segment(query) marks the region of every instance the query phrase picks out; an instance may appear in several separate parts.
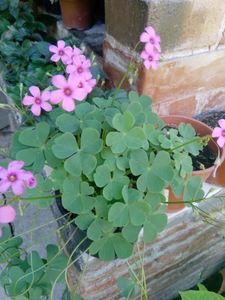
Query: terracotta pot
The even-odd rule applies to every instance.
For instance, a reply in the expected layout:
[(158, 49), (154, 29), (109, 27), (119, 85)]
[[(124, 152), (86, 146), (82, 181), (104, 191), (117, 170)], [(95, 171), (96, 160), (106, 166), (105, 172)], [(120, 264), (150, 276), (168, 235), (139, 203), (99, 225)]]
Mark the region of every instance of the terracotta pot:
[(66, 27), (68, 28), (72, 28), (80, 30), (86, 29), (90, 27), (92, 23), (92, 11), (91, 0), (60, 0), (60, 4), (63, 22)]
[[(201, 136), (211, 135), (212, 133), (212, 129), (207, 125), (199, 121), (192, 118), (186, 116), (176, 115), (170, 115), (168, 116), (160, 116), (160, 117), (165, 123), (167, 125), (178, 127), (180, 123), (188, 123), (192, 125), (198, 135)], [(173, 204), (169, 205), (169, 202), (178, 202), (182, 201), (182, 197), (176, 197), (173, 193), (171, 189), (169, 187), (168, 203), (167, 212), (173, 212), (178, 211), (184, 208), (184, 204)], [(214, 165), (209, 168), (202, 170), (194, 171), (192, 172), (192, 176), (198, 176), (201, 178), (202, 182), (205, 182), (214, 171), (216, 167), (215, 165)], [(208, 145), (213, 152), (217, 155), (221, 153), (219, 148), (214, 140), (210, 140), (209, 144)], [(222, 155), (221, 158), (222, 160)]]

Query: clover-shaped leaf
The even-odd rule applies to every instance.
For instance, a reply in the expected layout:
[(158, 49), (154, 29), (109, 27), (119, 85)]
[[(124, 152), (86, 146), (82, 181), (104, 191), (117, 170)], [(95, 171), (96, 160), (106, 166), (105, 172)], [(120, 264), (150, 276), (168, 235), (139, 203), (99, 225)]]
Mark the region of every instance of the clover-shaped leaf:
[(35, 125), (35, 127), (25, 129), (19, 133), (17, 143), (20, 143), (24, 148), (16, 153), (16, 159), (25, 161), (26, 166), (30, 167), (33, 171), (39, 172), (43, 169), (46, 158), (45, 159), (46, 143), (50, 130), (50, 126), (46, 123), (44, 122), (40, 122)]
[(93, 222), (88, 226), (87, 235), (88, 238), (92, 240), (97, 240), (105, 233), (111, 232), (113, 228), (113, 224), (109, 222), (110, 221), (104, 219), (97, 216)]
[(39, 122), (41, 123), (37, 123), (35, 127), (29, 128), (24, 129), (20, 134), (19, 137), (19, 142), (24, 145), (32, 147), (39, 147), (43, 146), (43, 145), (47, 139), (50, 131), (50, 127), (47, 123), (43, 122)]
[(130, 223), (127, 224), (127, 225), (123, 227), (122, 232), (123, 237), (129, 242), (133, 243), (137, 241), (138, 236), (141, 229), (141, 226), (136, 226)]
[(135, 122), (135, 118), (131, 112), (126, 111), (124, 114), (118, 113), (113, 117), (112, 124), (115, 129), (119, 132), (109, 132), (106, 137), (106, 144), (111, 147), (113, 153), (122, 153), (127, 149), (137, 149), (143, 146), (146, 142), (146, 138), (143, 130), (142, 127), (134, 127)]
[(193, 170), (192, 161), (191, 157), (185, 152), (175, 152), (173, 156), (175, 164), (175, 166), (179, 173), (182, 178), (185, 178), (186, 176), (191, 174)]
[(71, 132), (72, 133), (77, 132), (80, 127), (80, 123), (78, 119), (74, 116), (71, 115), (67, 113), (64, 113), (57, 117), (56, 121), (56, 125), (59, 129), (61, 131), (65, 133), (67, 132)]
[[(144, 167), (144, 163), (146, 163), (146, 154), (145, 157), (144, 155), (142, 161), (140, 155), (138, 156), (141, 163), (142, 169), (138, 169), (140, 170), (133, 175), (136, 175), (141, 174), (138, 179), (137, 182), (137, 186), (140, 191), (145, 192), (146, 190), (157, 193), (160, 192), (172, 181), (174, 174), (172, 163), (172, 161), (168, 152), (163, 151), (159, 151), (153, 160), (152, 162), (151, 159), (151, 154), (148, 162), (145, 166), (145, 169)], [(135, 171), (137, 171), (137, 165)], [(134, 164), (133, 161), (132, 164)]]
[(97, 186), (101, 187), (105, 187), (103, 189), (103, 195), (106, 199), (110, 201), (114, 199), (121, 199), (123, 186), (129, 183), (129, 178), (123, 174), (125, 173), (117, 169), (115, 169), (112, 173), (111, 171), (107, 165), (101, 165), (103, 166), (98, 166), (94, 175), (94, 179)]
[(65, 133), (55, 139), (54, 144), (52, 147), (53, 152), (55, 156), (61, 158), (65, 158), (69, 157), (65, 162), (64, 166), (66, 171), (70, 174), (74, 176), (80, 176), (82, 172), (86, 175), (90, 175), (95, 168), (97, 163), (96, 158), (94, 154), (96, 154), (101, 151), (102, 145), (102, 141), (100, 138), (99, 132), (95, 129), (91, 128), (85, 128), (82, 132), (81, 136), (80, 147), (78, 147), (77, 141), (75, 137), (74, 137), (72, 133)]
[(126, 225), (130, 223), (136, 226), (139, 226), (143, 224), (148, 213), (149, 209), (149, 205), (145, 202), (141, 201), (143, 194), (137, 190), (124, 186), (122, 192), (125, 203), (119, 202), (114, 203), (109, 210), (108, 218), (110, 222), (113, 222), (114, 226), (117, 227), (121, 227)]
[(68, 132), (61, 135), (54, 140), (54, 143), (52, 147), (52, 150), (55, 156), (61, 159), (67, 158), (68, 157), (75, 153), (78, 149), (78, 145), (76, 139), (73, 135), (73, 134)]
[(116, 258), (114, 257), (122, 258), (126, 258), (130, 256), (132, 254), (133, 248), (132, 244), (131, 244), (123, 238), (123, 236), (119, 233), (109, 233), (99, 239), (93, 242), (92, 243), (89, 249), (89, 254), (94, 255), (98, 253), (100, 259), (106, 261), (110, 261), (114, 259)]
[(102, 111), (98, 109), (93, 105), (87, 102), (83, 102), (78, 104), (74, 113), (74, 116), (79, 123), (79, 126), (81, 130), (85, 129), (86, 128), (91, 128), (96, 129), (100, 134), (101, 128), (101, 123), (103, 119)]
[(165, 214), (160, 214), (154, 213), (156, 214), (151, 214), (149, 215), (144, 223), (144, 241), (147, 242), (148, 242), (155, 239), (158, 233), (160, 232), (166, 227), (167, 223), (167, 215)]
[(63, 187), (62, 203), (65, 209), (66, 209), (74, 213), (79, 214), (83, 212), (90, 212), (94, 205), (94, 198), (90, 196), (94, 193), (94, 188), (89, 185), (88, 182), (82, 182), (81, 183), (80, 178), (69, 178), (69, 177), (64, 180)]

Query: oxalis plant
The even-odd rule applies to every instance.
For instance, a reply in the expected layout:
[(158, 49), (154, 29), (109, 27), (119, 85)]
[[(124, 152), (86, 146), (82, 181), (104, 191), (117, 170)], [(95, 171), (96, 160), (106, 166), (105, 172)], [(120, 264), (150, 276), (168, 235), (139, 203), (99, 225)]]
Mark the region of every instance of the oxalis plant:
[[(86, 252), (107, 262), (118, 258), (125, 259), (132, 255), (134, 246), (141, 233), (144, 243), (154, 240), (167, 224), (165, 188), (171, 187), (175, 194), (183, 194), (184, 202), (191, 205), (203, 199), (204, 195), (200, 178), (191, 176), (193, 169), (191, 155), (196, 156), (210, 140), (211, 136), (199, 137), (191, 125), (181, 123), (178, 128), (168, 128), (157, 114), (153, 112), (151, 99), (134, 92), (122, 91), (120, 87), (131, 71), (135, 71), (143, 58), (145, 67), (155, 69), (160, 56), (160, 40), (154, 29), (148, 26), (140, 37), (140, 42), (145, 44), (138, 63), (131, 62), (117, 89), (101, 90), (97, 81), (93, 76), (91, 60), (86, 57), (79, 48), (66, 45), (64, 41), (59, 40), (56, 45), (49, 45), (50, 59), (58, 73), (52, 72), (51, 84), (41, 89), (35, 85), (31, 85), (21, 100), (21, 108), (15, 108), (23, 116), (21, 125), (13, 136), (10, 152), (11, 162), (6, 166), (0, 168), (0, 192), (5, 195), (0, 211), (0, 224), (12, 223), (16, 216), (13, 202), (31, 202), (44, 207), (50, 205), (54, 200), (56, 191), (68, 216), (68, 221), (76, 224), (78, 228), (86, 232), (86, 237), (80, 242), (90, 240)], [(52, 300), (55, 284), (64, 275), (67, 279), (67, 270), (75, 261), (72, 257), (73, 252), (68, 260), (62, 254), (63, 248), (47, 247), (47, 258), (41, 258), (35, 251), (30, 255), (25, 255), (19, 251), (21, 240), (10, 236), (10, 232), (4, 227), (0, 244), (7, 247), (7, 243), (12, 242), (13, 255), (6, 256), (8, 264), (2, 276), (2, 283), (11, 299), (34, 299), (33, 290), (39, 295), (46, 296), (50, 293)], [(215, 129), (213, 135), (217, 137), (219, 146), (224, 146), (224, 120), (220, 120), (220, 126)], [(143, 295), (142, 299), (147, 299), (143, 268), (141, 270), (142, 281), (133, 273), (134, 278), (141, 287)], [(51, 270), (52, 263), (59, 266), (53, 277), (48, 275)], [(124, 286), (121, 279), (120, 286)]]

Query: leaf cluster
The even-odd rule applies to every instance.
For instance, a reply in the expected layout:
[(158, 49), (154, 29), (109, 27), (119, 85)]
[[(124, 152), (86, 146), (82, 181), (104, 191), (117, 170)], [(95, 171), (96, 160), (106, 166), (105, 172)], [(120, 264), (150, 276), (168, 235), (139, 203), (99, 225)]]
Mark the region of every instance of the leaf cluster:
[(37, 252), (33, 251), (28, 254), (22, 247), (23, 238), (17, 237), (12, 237), (8, 228), (4, 226), (3, 231), (3, 235), (0, 239), (0, 259), (1, 263), (6, 263), (6, 264), (0, 276), (0, 283), (9, 297), (16, 300), (30, 300), (28, 299), (36, 300), (45, 299), (50, 295), (54, 282), (59, 274), (62, 272), (61, 281), (63, 278), (63, 270), (66, 269), (68, 260), (66, 256), (60, 251), (56, 245), (52, 245), (50, 244), (46, 246), (46, 258), (41, 258)]
[(16, 159), (24, 160), (28, 169), (40, 172), (46, 164), (53, 169), (50, 179), (53, 189), (59, 190), (62, 195), (62, 203), (65, 209), (77, 215), (75, 222), (80, 229), (87, 231), (87, 236), (92, 242), (88, 252), (93, 255), (97, 255), (104, 260), (111, 260), (116, 257), (125, 258), (131, 256), (133, 249), (133, 244), (137, 241), (139, 233), (143, 229), (144, 242), (148, 242), (156, 238), (157, 234), (163, 230), (167, 223), (167, 217), (161, 204), (165, 201), (164, 189), (171, 185), (175, 192), (183, 194), (186, 200), (194, 200), (202, 196), (201, 183), (198, 177), (191, 177), (192, 165), (189, 154), (196, 154), (200, 148), (198, 142), (195, 146), (187, 147), (195, 135), (193, 128), (188, 125), (181, 124), (178, 129), (170, 129), (169, 134), (164, 132), (165, 126), (161, 119), (151, 110), (151, 99), (133, 92), (127, 93), (121, 90), (116, 97), (108, 92), (103, 96), (95, 97), (91, 95), (87, 101), (78, 104), (75, 111), (71, 113), (65, 113), (60, 109), (56, 109), (49, 114), (49, 118), (42, 117), (31, 127), (22, 129), (14, 136), (11, 152)]

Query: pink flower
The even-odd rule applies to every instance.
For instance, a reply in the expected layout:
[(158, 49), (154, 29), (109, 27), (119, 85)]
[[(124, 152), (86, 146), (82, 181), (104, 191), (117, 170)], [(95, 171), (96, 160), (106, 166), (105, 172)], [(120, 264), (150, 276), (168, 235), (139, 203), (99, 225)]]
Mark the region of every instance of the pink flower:
[(13, 161), (11, 162), (10, 162), (7, 169), (0, 167), (0, 193), (5, 193), (10, 187), (12, 188), (12, 192), (16, 195), (21, 195), (24, 193), (24, 189), (27, 188), (32, 188), (36, 187), (37, 183), (35, 178), (33, 174), (31, 172), (23, 170), (24, 162), (22, 161)]
[(68, 65), (73, 64), (73, 62), (77, 57), (77, 56), (81, 55), (81, 51), (80, 49), (76, 47), (73, 48), (69, 47), (71, 48), (66, 51), (67, 57), (65, 57), (64, 62), (64, 64)]
[(75, 102), (74, 100), (82, 101), (86, 98), (88, 93), (90, 93), (96, 82), (95, 80), (91, 78), (92, 75), (90, 74), (88, 79), (86, 79), (81, 76), (79, 77), (72, 74), (70, 74), (67, 80), (63, 75), (56, 75), (52, 77), (52, 84), (58, 88), (58, 90), (52, 91), (51, 94), (51, 99), (52, 103), (57, 104), (61, 102), (62, 104), (63, 109), (70, 112), (74, 110), (75, 108)]
[(49, 47), (49, 51), (53, 53), (54, 53), (51, 57), (50, 59), (54, 62), (58, 62), (61, 58), (61, 60), (65, 65), (66, 63), (66, 62), (71, 55), (73, 49), (69, 46), (65, 46), (65, 42), (63, 40), (59, 40), (57, 43), (57, 46), (53, 45), (50, 45)]
[(153, 69), (157, 69), (157, 62), (158, 62), (160, 58), (160, 54), (152, 49), (152, 47), (148, 44), (146, 44), (145, 48), (142, 52), (140, 56), (144, 59), (144, 66), (148, 69), (152, 68)]
[[(5, 224), (13, 222), (16, 216), (16, 212), (14, 208), (12, 206), (8, 205), (5, 205), (0, 207), (0, 222), (1, 224)], [(1, 234), (2, 236), (2, 232), (1, 230)]]
[(153, 27), (149, 26), (147, 27), (146, 27), (144, 32), (141, 34), (140, 39), (141, 42), (146, 43), (153, 48), (156, 48), (160, 53), (161, 51), (160, 42), (160, 38), (156, 33)]
[(89, 78), (86, 78), (74, 76), (74, 84), (76, 88), (76, 98), (78, 101), (82, 101), (83, 100), (87, 97), (88, 93), (90, 93), (95, 85), (96, 85), (96, 80), (92, 78), (92, 76), (93, 75), (89, 74)]
[(48, 91), (43, 91), (42, 94), (38, 86), (32, 86), (28, 88), (30, 89), (29, 90), (32, 95), (33, 96), (25, 96), (22, 101), (22, 103), (26, 106), (31, 106), (31, 110), (34, 115), (36, 116), (40, 116), (41, 113), (41, 109), (48, 112), (52, 110), (52, 108), (51, 104), (47, 102), (50, 98), (50, 92)]
[(73, 64), (67, 66), (66, 71), (67, 73), (71, 74), (71, 73), (78, 76), (81, 76), (88, 79), (89, 77), (90, 79), (90, 73), (91, 61), (88, 59), (83, 55), (80, 55), (73, 59)]
[(218, 122), (218, 123), (220, 127), (216, 127), (214, 128), (212, 133), (212, 137), (218, 137), (217, 142), (217, 143), (219, 146), (219, 147), (223, 148), (225, 144), (225, 119), (220, 119)]

